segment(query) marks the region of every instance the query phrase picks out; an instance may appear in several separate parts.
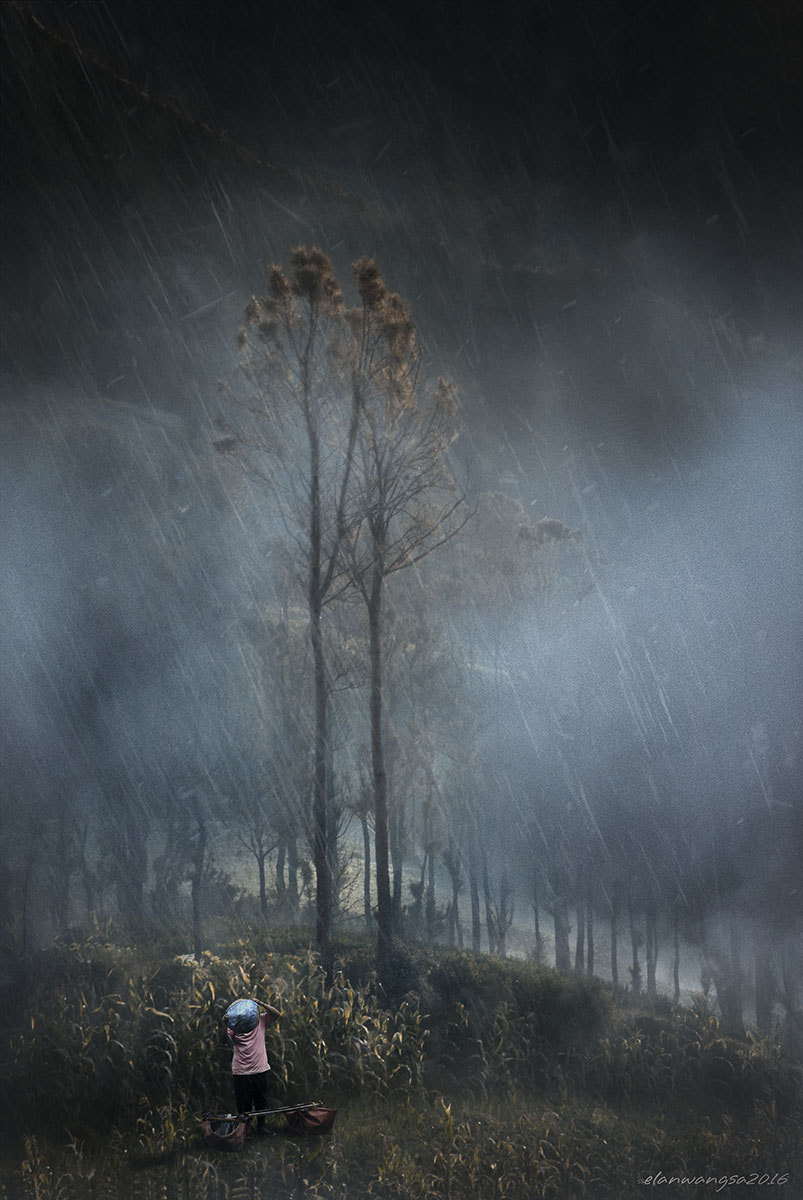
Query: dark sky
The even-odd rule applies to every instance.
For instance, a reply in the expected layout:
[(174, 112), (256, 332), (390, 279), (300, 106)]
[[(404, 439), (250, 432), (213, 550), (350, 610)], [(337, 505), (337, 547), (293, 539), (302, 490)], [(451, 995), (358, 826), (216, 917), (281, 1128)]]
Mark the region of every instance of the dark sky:
[[(461, 261), (494, 263), (505, 275), (496, 307), (518, 306), (522, 272), (542, 272), (532, 316), (543, 327), (576, 298), (579, 276), (588, 289), (607, 281), (619, 296), (623, 271), (680, 304), (700, 302), (745, 323), (745, 336), (755, 338), (798, 320), (803, 254), (798, 215), (803, 209), (803, 9), (793, 0), (758, 6), (750, 0), (705, 0), (701, 3), (552, 0), (467, 6), (448, 3), (340, 5), (307, 0), (292, 4), (79, 2), (68, 4), (35, 1), (7, 6), (4, 208), (7, 254), (17, 268), (23, 246), (28, 264), (36, 260), (62, 171), (108, 210), (121, 203), (111, 174), (135, 161), (123, 184), (138, 207), (157, 173), (148, 157), (156, 146), (164, 188), (176, 192), (194, 127), (205, 122), (271, 165), (303, 169), (320, 184), (335, 182), (360, 204), (374, 204), (385, 213), (387, 238), (354, 234), (356, 252), (392, 253), (396, 285), (423, 299), (422, 319), (433, 326), (426, 304), (451, 282), (425, 278), (435, 242)], [(81, 50), (76, 68), (52, 82), (46, 39), (32, 37), (30, 17)], [(185, 125), (168, 131), (164, 112), (137, 100), (137, 89), (176, 111)], [(661, 261), (647, 260), (639, 237), (653, 238)], [(134, 86), (114, 91), (104, 64)], [(498, 366), (475, 357), (474, 370), (492, 375)], [(206, 144), (195, 157), (214, 159), (220, 148)], [(94, 90), (100, 110), (87, 117), (88, 97)], [(517, 359), (515, 346), (505, 348), (506, 365)], [(329, 224), (323, 233), (334, 244), (339, 236)]]
[(312, 148), (331, 167), (377, 163), (373, 136), (389, 135), (391, 144), (378, 161), (396, 167), (432, 157), (449, 170), (459, 170), (456, 149), (470, 149), (484, 177), (501, 168), (553, 174), (569, 171), (591, 189), (613, 171), (683, 170), (689, 156), (725, 136), (734, 140), (748, 165), (789, 173), (801, 169), (789, 156), (799, 130), (803, 12), (793, 0), (759, 6), (746, 0), (705, 0), (701, 3), (549, 0), (472, 5), (433, 3), (342, 5), (305, 0), (285, 5), (246, 2), (134, 3), (111, 0), (104, 3), (30, 4), (43, 21), (109, 61), (154, 95), (173, 96), (184, 106), (231, 129), (257, 150), (304, 161)]
[[(478, 253), (490, 252), (505, 270), (522, 266), (563, 270), (572, 253), (600, 269), (599, 245), (611, 233), (646, 232), (674, 242), (673, 254), (687, 265), (690, 288), (704, 286), (720, 310), (767, 311), (773, 323), (799, 298), (801, 248), (798, 214), (803, 208), (803, 8), (793, 0), (758, 5), (749, 0), (686, 2), (619, 0), (540, 0), (468, 6), (446, 3), (340, 5), (308, 0), (286, 5), (200, 0), (196, 3), (34, 3), (16, 6), (82, 49), (90, 76), (102, 61), (155, 99), (167, 100), (193, 121), (206, 121), (269, 163), (307, 170), (391, 211), (404, 206), (420, 227), (422, 214)], [(12, 165), (20, 147), (9, 146), (5, 161)], [(37, 74), (37, 59), (23, 70)]]

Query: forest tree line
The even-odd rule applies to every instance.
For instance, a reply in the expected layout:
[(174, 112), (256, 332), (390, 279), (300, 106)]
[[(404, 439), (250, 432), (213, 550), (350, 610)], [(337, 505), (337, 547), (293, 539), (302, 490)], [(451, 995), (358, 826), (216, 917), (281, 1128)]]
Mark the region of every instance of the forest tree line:
[[(218, 721), (172, 772), (155, 781), (146, 743), (130, 727), (119, 737), (102, 691), (57, 691), (59, 738), (78, 747), (55, 791), (46, 764), (28, 774), (39, 803), (34, 820), (6, 821), (7, 936), (22, 951), (32, 950), (43, 912), (53, 931), (109, 914), (136, 938), (176, 918), (191, 922), (197, 956), (214, 918), (240, 912), (269, 921), (314, 921), (316, 947), (329, 963), (333, 928), (357, 915), (377, 938), (377, 971), (388, 971), (395, 938), (413, 935), (506, 956), (512, 924), (531, 926), (531, 955), (558, 970), (602, 975), (636, 993), (656, 994), (659, 955), (680, 999), (683, 945), (698, 949), (724, 1019), (740, 1026), (749, 990), (757, 1028), (769, 1033), (775, 1012), (798, 1010), (799, 965), (784, 943), (800, 906), (781, 879), (800, 851), (800, 799), (793, 794), (793, 735), (755, 723), (734, 745), (720, 746), (705, 728), (705, 703), (728, 689), (726, 630), (702, 621), (678, 669), (648, 629), (624, 626), (614, 568), (582, 532), (499, 491), (474, 495), (459, 448), (460, 408), (448, 382), (427, 380), (409, 305), (389, 290), (372, 259), (356, 262), (352, 280), (360, 302), (350, 309), (325, 253), (298, 248), (288, 269), (272, 268), (265, 296), (251, 300), (239, 335), (240, 371), (222, 390), (214, 470), (234, 509), (258, 520), (250, 587), (218, 648)], [(579, 615), (593, 610), (607, 634), (578, 672), (562, 675)], [(155, 625), (166, 626), (157, 591), (184, 545), (166, 538), (142, 571)], [(255, 868), (258, 895), (246, 901), (219, 851), (236, 843)], [(715, 795), (700, 795), (698, 779), (719, 780)], [(118, 461), (122, 446), (113, 441), (107, 458)]]

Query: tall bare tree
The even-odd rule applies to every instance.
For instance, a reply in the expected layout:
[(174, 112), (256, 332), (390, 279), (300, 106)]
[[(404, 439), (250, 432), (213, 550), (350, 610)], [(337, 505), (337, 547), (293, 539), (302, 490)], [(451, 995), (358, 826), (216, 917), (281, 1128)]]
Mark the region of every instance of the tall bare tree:
[(353, 277), (363, 305), (350, 313), (352, 394), (358, 418), (352, 501), (344, 549), (350, 577), (365, 604), (369, 644), (371, 766), (375, 824), (377, 892), (377, 968), (381, 979), (388, 967), (393, 931), (389, 862), (388, 792), (384, 732), (383, 604), (386, 583), (393, 574), (420, 561), (457, 532), (467, 518), (449, 469), (448, 449), (457, 432), (457, 408), (453, 389), (441, 379), (431, 391), (423, 387), (415, 323), (404, 300), (387, 290), (376, 262), (365, 258), (354, 265)]
[(347, 343), (344, 300), (330, 260), (319, 248), (298, 247), (292, 251), (289, 272), (276, 265), (270, 268), (267, 295), (250, 300), (239, 337), (242, 373), (248, 384), (247, 394), (239, 397), (239, 416), (223, 424), (224, 436), (217, 444), (222, 451), (240, 450), (249, 472), (263, 480), (275, 502), (274, 512), (296, 552), (296, 561), (306, 602), (314, 678), (313, 842), (316, 883), (316, 944), (324, 962), (329, 965), (332, 911), (330, 824), (327, 816), (328, 708), (330, 686), (323, 626), (324, 607), (335, 598), (342, 583), (339, 551), (356, 436), (357, 413), (346, 371)]

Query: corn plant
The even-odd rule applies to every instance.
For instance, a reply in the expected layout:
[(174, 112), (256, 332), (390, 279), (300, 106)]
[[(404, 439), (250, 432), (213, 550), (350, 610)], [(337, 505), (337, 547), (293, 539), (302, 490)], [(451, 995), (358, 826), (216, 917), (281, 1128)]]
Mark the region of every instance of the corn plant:
[(169, 1129), (173, 1115), (231, 1104), (229, 1061), (220, 1019), (229, 1001), (243, 994), (275, 999), (284, 1015), (268, 1032), (273, 1088), (276, 1100), (305, 1100), (329, 1088), (340, 1096), (360, 1091), (380, 1096), (396, 1091), (410, 1097), (422, 1086), (427, 1029), (417, 1004), (408, 999), (392, 1010), (383, 1007), (369, 983), (355, 988), (339, 973), (330, 984), (315, 960), (310, 957), (254, 960), (246, 954), (237, 962), (206, 954), (201, 962), (177, 962), (164, 971), (133, 970), (114, 980), (119, 990), (97, 996), (91, 1004), (79, 988), (68, 995), (56, 987), (48, 997), (42, 989), (24, 1027), (10, 1037), (11, 1094), (20, 1096), (23, 1111), (14, 1115), (22, 1126), (34, 1129), (46, 1106), (48, 1124), (72, 1129), (83, 1136), (101, 1135), (116, 1126), (151, 1122), (160, 1145), (175, 1140)]

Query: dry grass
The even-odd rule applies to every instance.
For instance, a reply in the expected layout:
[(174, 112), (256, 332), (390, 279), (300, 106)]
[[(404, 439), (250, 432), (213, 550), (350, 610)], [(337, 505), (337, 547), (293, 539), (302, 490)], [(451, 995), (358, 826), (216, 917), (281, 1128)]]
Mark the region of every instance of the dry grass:
[[(1, 1200), (192, 1200), (245, 1200), (249, 1197), (394, 1197), (441, 1198), (624, 1197), (655, 1195), (656, 1188), (639, 1182), (654, 1173), (711, 1179), (790, 1172), (789, 1184), (772, 1190), (779, 1198), (800, 1188), (801, 1071), (772, 1044), (724, 1038), (716, 1018), (701, 1010), (640, 1017), (616, 1012), (599, 988), (519, 964), (503, 964), (467, 955), (408, 951), (407, 973), (418, 991), (389, 1003), (355, 960), (328, 984), (310, 954), (254, 953), (243, 944), (199, 964), (175, 959), (144, 964), (130, 951), (99, 942), (58, 949), (40, 965), (29, 1008), (6, 1036)], [(220, 1017), (231, 998), (249, 993), (276, 1003), (284, 1015), (269, 1033), (276, 1103), (317, 1098), (340, 1110), (334, 1133), (320, 1138), (292, 1138), (277, 1120), (273, 1138), (250, 1139), (241, 1155), (214, 1155), (199, 1144), (199, 1111), (232, 1105), (229, 1057), (220, 1040)], [(716, 1195), (716, 1186), (666, 1183), (660, 1196)], [(756, 1196), (756, 1186), (736, 1183), (723, 1194)]]

